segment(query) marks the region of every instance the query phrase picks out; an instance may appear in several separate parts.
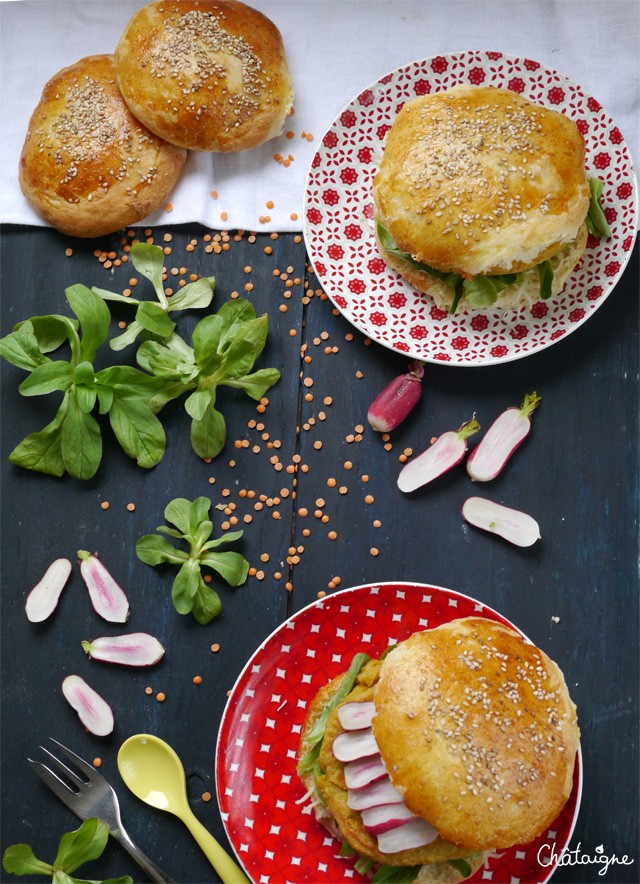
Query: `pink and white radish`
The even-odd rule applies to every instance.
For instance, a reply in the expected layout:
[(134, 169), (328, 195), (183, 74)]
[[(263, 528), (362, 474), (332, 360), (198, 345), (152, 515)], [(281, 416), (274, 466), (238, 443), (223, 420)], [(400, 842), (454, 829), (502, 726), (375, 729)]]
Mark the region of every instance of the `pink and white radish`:
[(389, 777), (379, 755), (363, 758), (345, 764), (344, 770), (345, 782), (348, 789), (355, 790), (363, 789), (376, 782)]
[(363, 728), (370, 728), (375, 711), (375, 706), (373, 702), (351, 702), (342, 704), (338, 709), (338, 718), (342, 727), (346, 731), (357, 730)]
[(69, 675), (62, 681), (62, 690), (66, 699), (78, 715), (82, 723), (88, 731), (98, 736), (105, 736), (111, 733), (114, 727), (114, 719), (112, 710), (104, 699), (79, 676), (75, 675)]
[(347, 731), (343, 732), (336, 737), (333, 743), (333, 753), (338, 760), (344, 762), (348, 762), (371, 756), (378, 754), (378, 748), (371, 728), (363, 728), (365, 729), (354, 731)]
[(391, 854), (428, 845), (439, 837), (438, 831), (426, 821), (421, 818), (414, 817), (413, 819), (397, 827), (377, 835), (378, 848), (382, 853)]
[(449, 431), (444, 433), (433, 442), (430, 447), (407, 463), (400, 472), (397, 483), (402, 492), (412, 492), (437, 478), (458, 464), (463, 458), (467, 450), (467, 439), (481, 428), (478, 422), (473, 419), (461, 425), (458, 431)]
[(403, 799), (399, 792), (394, 788), (388, 776), (385, 777), (362, 789), (348, 789), (348, 795), (347, 804), (350, 809), (361, 811), (367, 808), (388, 804), (403, 803)]
[(474, 481), (486, 482), (496, 478), (515, 451), (528, 435), (531, 428), (531, 415), (541, 401), (541, 397), (535, 392), (526, 395), (521, 408), (512, 407), (507, 409), (497, 418), (471, 453), (467, 461), (467, 472)]
[[(349, 808), (360, 813), (364, 827), (376, 837), (379, 850), (383, 853), (389, 854), (427, 845), (438, 837), (438, 831), (421, 818), (415, 816), (408, 808), (399, 792), (395, 789), (385, 768), (370, 724), (375, 714), (375, 705), (369, 702), (351, 702), (338, 708), (338, 719), (344, 718), (349, 725), (362, 721), (362, 726), (357, 729), (344, 730), (335, 737), (332, 746), (334, 756), (339, 760), (347, 759), (344, 769), (345, 781), (348, 789), (347, 802)], [(355, 709), (358, 705), (363, 708), (359, 711)]]
[(529, 547), (541, 538), (540, 529), (536, 520), (526, 513), (507, 507), (481, 497), (471, 497), (463, 503), (462, 514), (465, 520), (476, 527), (498, 535), (511, 543), (521, 547)]
[(116, 623), (125, 623), (129, 616), (129, 604), (125, 593), (96, 555), (91, 554), (84, 550), (78, 550), (81, 573), (88, 590), (92, 604), (96, 612), (105, 620)]
[(61, 594), (71, 573), (72, 565), (68, 559), (60, 558), (52, 562), (39, 582), (30, 592), (26, 599), (25, 608), (28, 619), (32, 622), (41, 622), (47, 619), (53, 612), (57, 606)]
[(374, 400), (370, 405), (367, 416), (368, 422), (375, 431), (386, 433), (396, 428), (409, 414), (420, 400), (422, 392), (422, 381), (424, 370), (422, 363), (416, 361), (411, 364), (408, 372), (395, 378)]
[(126, 635), (100, 637), (90, 641), (82, 641), (82, 647), (90, 658), (104, 662), (133, 666), (151, 666), (160, 661), (164, 655), (165, 649), (157, 639), (149, 634), (140, 632)]

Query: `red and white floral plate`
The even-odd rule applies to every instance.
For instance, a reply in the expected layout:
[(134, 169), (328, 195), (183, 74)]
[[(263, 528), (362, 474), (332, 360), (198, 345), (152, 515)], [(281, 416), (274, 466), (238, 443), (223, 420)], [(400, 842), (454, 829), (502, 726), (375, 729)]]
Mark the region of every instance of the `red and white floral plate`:
[[(491, 608), (461, 593), (435, 586), (402, 582), (365, 585), (331, 594), (306, 607), (284, 622), (257, 650), (246, 665), (231, 692), (220, 727), (216, 756), (216, 779), (219, 805), (228, 838), (253, 884), (367, 882), (354, 868), (354, 860), (339, 857), (340, 844), (316, 821), (305, 798), (305, 789), (296, 774), (298, 747), (307, 706), (320, 688), (347, 669), (357, 651), (377, 657), (392, 643), (404, 640), (415, 631), (435, 627), (458, 617), (484, 616), (517, 628)], [(478, 882), (489, 879), (495, 884), (520, 881), (537, 884), (548, 881), (570, 839), (578, 813), (582, 784), (582, 762), (578, 753), (572, 793), (559, 818), (533, 843), (504, 851), (492, 858), (469, 881)]]
[[(599, 103), (566, 77), (531, 60), (495, 52), (467, 51), (420, 60), (394, 71), (364, 90), (344, 109), (327, 132), (313, 160), (305, 185), (304, 232), (307, 250), (315, 272), (325, 292), (348, 321), (372, 339), (393, 350), (427, 362), (442, 362), (460, 366), (479, 366), (517, 359), (546, 348), (579, 327), (604, 302), (623, 272), (631, 254), (638, 223), (637, 182), (630, 153), (621, 132)], [(574, 119), (585, 140), (587, 174), (604, 180), (603, 203), (613, 236), (600, 240), (590, 235), (586, 252), (560, 296), (515, 310), (476, 312), (451, 316), (436, 307), (430, 298), (415, 291), (382, 261), (373, 238), (372, 181), (388, 129), (406, 100), (462, 83), (479, 84), (509, 89)]]

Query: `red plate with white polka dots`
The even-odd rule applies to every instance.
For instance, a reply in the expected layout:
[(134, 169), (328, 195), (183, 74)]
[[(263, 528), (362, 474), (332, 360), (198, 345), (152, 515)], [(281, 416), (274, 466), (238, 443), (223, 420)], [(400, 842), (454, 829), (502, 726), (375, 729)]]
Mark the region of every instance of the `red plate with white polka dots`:
[[(529, 59), (504, 55), (499, 52), (469, 51), (420, 60), (392, 72), (361, 92), (341, 113), (326, 134), (311, 164), (305, 188), (304, 233), (308, 254), (323, 289), (346, 319), (368, 336), (388, 348), (426, 362), (441, 362), (461, 366), (480, 366), (518, 359), (552, 345), (585, 322), (607, 298), (628, 262), (636, 235), (638, 218), (637, 183), (630, 153), (617, 126), (595, 99), (565, 77)], [(388, 130), (407, 99), (449, 88), (462, 83), (508, 88), (537, 103), (562, 112), (574, 119), (585, 140), (587, 175), (604, 180), (602, 203), (613, 235), (609, 239), (589, 238), (585, 253), (559, 296), (515, 310), (462, 312), (453, 316), (438, 308), (428, 296), (419, 293), (383, 263), (374, 241), (372, 181)]]
[[(305, 798), (305, 789), (296, 774), (298, 747), (307, 707), (321, 686), (348, 669), (355, 652), (365, 652), (376, 658), (388, 647), (417, 631), (434, 627), (462, 616), (485, 616), (516, 628), (494, 610), (463, 594), (436, 586), (406, 583), (386, 583), (355, 587), (326, 596), (292, 616), (265, 641), (248, 662), (232, 690), (220, 727), (216, 758), (216, 779), (219, 805), (228, 837), (249, 878), (256, 884), (282, 884), (286, 882), (367, 882), (354, 868), (354, 860), (339, 857), (340, 844), (316, 820)], [(490, 859), (469, 881), (478, 882), (490, 880), (496, 884), (541, 884), (549, 879), (561, 854), (569, 842), (578, 813), (582, 780), (581, 758), (578, 753), (572, 795), (555, 823), (531, 844), (503, 851)]]

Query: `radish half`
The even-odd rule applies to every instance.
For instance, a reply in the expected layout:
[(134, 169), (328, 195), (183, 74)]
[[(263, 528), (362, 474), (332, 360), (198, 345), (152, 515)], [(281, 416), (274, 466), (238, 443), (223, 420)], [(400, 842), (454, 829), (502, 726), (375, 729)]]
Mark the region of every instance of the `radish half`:
[(476, 527), (498, 535), (515, 545), (522, 547), (527, 547), (532, 545), (541, 538), (539, 526), (535, 519), (523, 512), (509, 508), (489, 500), (479, 497), (471, 497), (463, 503), (462, 514), (465, 520)]
[(111, 709), (104, 699), (79, 676), (75, 675), (69, 675), (62, 681), (62, 690), (66, 699), (78, 714), (81, 721), (88, 731), (98, 736), (105, 736), (111, 733), (114, 727), (114, 717)]
[(26, 600), (25, 607), (27, 618), (32, 622), (41, 622), (47, 619), (53, 612), (57, 606), (61, 593), (67, 582), (72, 570), (72, 563), (67, 558), (59, 558), (51, 564), (39, 582), (30, 592)]
[(489, 428), (480, 442), (471, 453), (467, 461), (467, 470), (470, 477), (475, 481), (485, 482), (493, 479), (499, 474), (515, 451), (528, 435), (531, 427), (530, 416), (537, 407), (542, 398), (535, 392), (526, 396), (520, 409), (513, 407), (504, 411)]
[(432, 481), (459, 463), (463, 458), (467, 450), (467, 439), (481, 428), (478, 422), (473, 419), (462, 425), (458, 431), (450, 431), (446, 432), (436, 439), (431, 446), (404, 466), (398, 477), (397, 484), (402, 492), (411, 492)]
[(96, 638), (92, 641), (82, 641), (82, 647), (90, 658), (104, 662), (133, 666), (147, 666), (154, 665), (163, 657), (165, 650), (161, 643), (154, 637), (145, 633), (132, 633), (127, 635)]
[(97, 557), (84, 550), (79, 550), (80, 570), (88, 590), (92, 604), (96, 612), (104, 619), (110, 622), (125, 623), (129, 616), (129, 604), (125, 593), (106, 568)]

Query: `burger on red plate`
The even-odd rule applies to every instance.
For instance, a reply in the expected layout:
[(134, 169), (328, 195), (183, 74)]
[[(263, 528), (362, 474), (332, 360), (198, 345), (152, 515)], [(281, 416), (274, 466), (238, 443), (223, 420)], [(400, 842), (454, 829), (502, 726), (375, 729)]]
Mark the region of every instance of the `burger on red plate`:
[(575, 709), (560, 669), (545, 653), (499, 622), (472, 616), (417, 633), (386, 652), (379, 661), (357, 654), (349, 671), (328, 683), (314, 698), (308, 710), (301, 737), (298, 772), (308, 789), (317, 818), (342, 842), (343, 856), (357, 856), (356, 869), (371, 875), (374, 882), (459, 882), (470, 876), (491, 852), (535, 840), (557, 817), (571, 794), (579, 733)]

